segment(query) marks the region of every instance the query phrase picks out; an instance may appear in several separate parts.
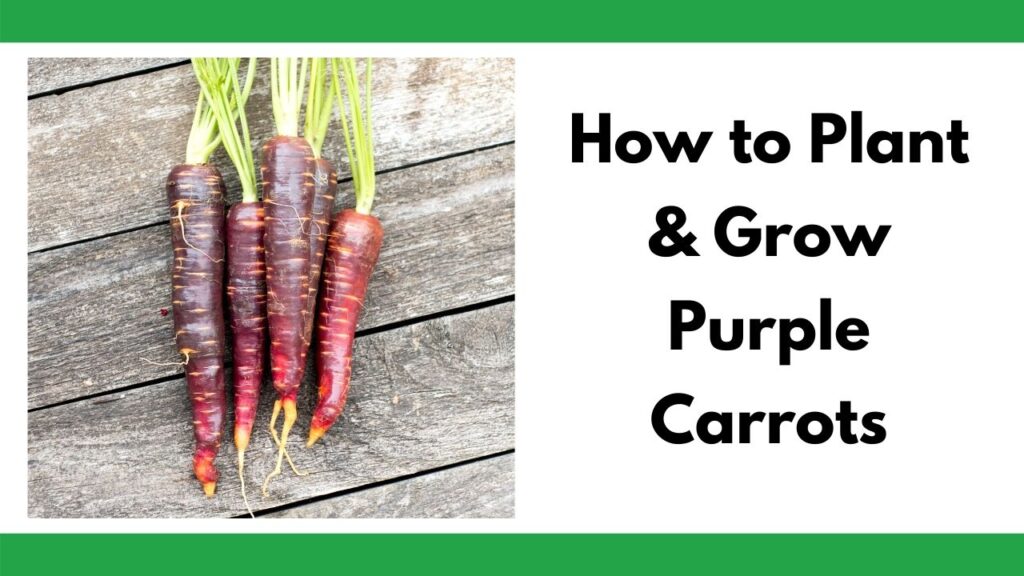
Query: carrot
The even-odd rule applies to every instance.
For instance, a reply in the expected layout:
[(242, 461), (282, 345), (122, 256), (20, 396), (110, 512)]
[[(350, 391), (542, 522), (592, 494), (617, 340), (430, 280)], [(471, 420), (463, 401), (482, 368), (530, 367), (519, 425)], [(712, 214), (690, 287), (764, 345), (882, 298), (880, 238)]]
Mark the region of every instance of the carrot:
[(339, 214), (332, 225), (328, 241), (320, 314), (317, 366), (319, 376), (318, 401), (311, 422), (307, 446), (311, 446), (324, 435), (341, 414), (347, 399), (350, 380), (355, 329), (372, 271), (376, 264), (383, 237), (383, 230), (378, 219), (371, 215), (360, 213), (352, 209), (346, 209)]
[[(356, 208), (343, 210), (335, 219), (330, 231), (324, 270), (318, 327), (319, 339), (317, 361), (319, 375), (318, 402), (311, 420), (307, 447), (315, 444), (338, 419), (346, 403), (351, 375), (351, 365), (356, 325), (364, 301), (366, 289), (378, 258), (383, 238), (383, 229), (379, 221), (370, 214), (375, 190), (371, 108), (371, 60), (366, 62), (365, 120), (362, 111), (354, 59), (334, 59), (332, 63), (334, 70), (332, 86), (338, 102), (347, 152), (355, 189)], [(344, 78), (352, 127), (347, 120), (338, 77), (339, 71)]]
[(332, 101), (330, 95), (326, 90), (327, 70), (326, 58), (312, 58), (310, 64), (310, 82), (306, 108), (304, 132), (316, 158), (314, 174), (314, 196), (312, 206), (312, 221), (310, 229), (310, 278), (306, 314), (304, 318), (304, 339), (308, 351), (315, 322), (315, 311), (326, 242), (333, 215), (334, 203), (337, 187), (337, 174), (331, 163), (321, 155), (332, 108)]
[(251, 144), (245, 111), (245, 105), (255, 77), (255, 58), (249, 58), (244, 88), (238, 83), (239, 58), (209, 58), (197, 60), (197, 77), (209, 105), (215, 112), (217, 126), (227, 153), (238, 174), (242, 190), (242, 200), (228, 211), (226, 226), (227, 252), (227, 292), (233, 340), (234, 369), (233, 374), (235, 410), (234, 439), (238, 460), (238, 469), (243, 499), (251, 514), (245, 488), (244, 457), (250, 438), (262, 383), (266, 332), (266, 302), (265, 269), (263, 254), (264, 208), (257, 196), (255, 171)]
[[(268, 302), (267, 311), (270, 336), (270, 361), (272, 382), (278, 395), (272, 410), (270, 429), (279, 449), (276, 466), (264, 481), (263, 491), (266, 495), (270, 480), (280, 472), (289, 433), (297, 418), (296, 400), (305, 366), (306, 353), (304, 321), (309, 293), (310, 267), (310, 240), (308, 232), (311, 218), (314, 186), (315, 156), (306, 138), (298, 136), (298, 118), (308, 62), (303, 58), (300, 68), (295, 58), (276, 58), (271, 61), (271, 91), (277, 134), (264, 145), (261, 171), (265, 210), (265, 231), (264, 240)], [(283, 410), (284, 420), (279, 439), (275, 430), (276, 419)], [(289, 456), (293, 470), (298, 473)]]
[(306, 315), (304, 319), (304, 338), (307, 348), (310, 344), (315, 323), (315, 311), (328, 235), (333, 217), (334, 202), (337, 190), (337, 174), (330, 162), (322, 157), (316, 160), (314, 176), (315, 184), (312, 212), (312, 226), (310, 236), (310, 276)]
[(186, 163), (172, 168), (166, 183), (174, 254), (172, 277), (172, 305), (177, 346), (185, 369), (187, 386), (192, 405), (195, 442), (193, 469), (207, 497), (215, 493), (218, 474), (214, 461), (220, 445), (225, 415), (224, 376), (224, 328), (222, 304), (224, 256), (224, 184), (220, 172), (207, 161), (220, 142), (213, 113), (200, 94), (186, 151)]
[(244, 466), (244, 454), (248, 446), (258, 405), (263, 376), (267, 326), (265, 268), (263, 248), (264, 220), (264, 207), (262, 202), (246, 201), (234, 205), (229, 211), (227, 220), (228, 270), (227, 291), (233, 341), (235, 410), (234, 440), (237, 452), (240, 477)]

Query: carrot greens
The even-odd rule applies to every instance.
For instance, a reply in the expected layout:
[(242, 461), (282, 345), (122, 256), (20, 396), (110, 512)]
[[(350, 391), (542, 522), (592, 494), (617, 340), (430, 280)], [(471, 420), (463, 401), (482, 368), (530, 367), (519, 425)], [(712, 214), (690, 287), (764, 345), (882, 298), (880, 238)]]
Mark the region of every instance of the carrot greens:
[[(375, 193), (375, 166), (373, 148), (373, 134), (371, 92), (372, 78), (372, 59), (367, 58), (365, 68), (365, 106), (360, 100), (355, 58), (333, 58), (332, 63), (333, 71), (332, 88), (338, 103), (346, 150), (354, 185), (356, 201), (356, 211), (364, 215), (370, 213)], [(348, 102), (348, 113), (344, 103), (340, 84), (339, 75), (343, 79)], [(351, 120), (345, 117), (351, 115)]]

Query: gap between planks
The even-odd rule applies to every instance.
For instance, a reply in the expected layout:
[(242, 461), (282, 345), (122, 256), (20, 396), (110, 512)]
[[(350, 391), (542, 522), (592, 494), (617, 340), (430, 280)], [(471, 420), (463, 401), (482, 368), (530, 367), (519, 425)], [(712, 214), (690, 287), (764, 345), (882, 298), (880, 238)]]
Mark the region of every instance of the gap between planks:
[[(300, 507), (383, 487), (418, 478), (422, 478), (434, 474), (464, 467), (515, 454), (516, 449), (512, 448), (493, 453), (415, 472), (338, 491), (322, 494), (309, 498), (253, 511), (254, 516), (261, 517)], [(250, 519), (249, 514), (242, 514), (231, 517), (235, 519)]]
[[(29, 406), (35, 407), (142, 382), (180, 371), (169, 363), (180, 361), (173, 345), (173, 316), (156, 313), (166, 307), (171, 261), (167, 248), (169, 227), (162, 226), (49, 253), (30, 256), (29, 345)], [(359, 327), (366, 328), (514, 294), (513, 147), (502, 148), (381, 176), (381, 185), (392, 191), (377, 201), (375, 211), (388, 231), (380, 261), (375, 270)], [(169, 364), (162, 367), (145, 365), (141, 357)], [(112, 359), (105, 349), (121, 350)], [(105, 342), (107, 347), (96, 348), (97, 337)]]
[[(357, 331), (356, 338), (368, 336), (379, 333), (402, 328), (449, 316), (456, 316), (499, 305), (515, 302), (515, 294), (488, 300), (401, 320)], [(182, 378), (182, 373), (174, 373), (169, 375), (113, 389), (68, 399), (28, 409), (28, 413), (38, 412), (66, 405), (92, 400), (97, 404), (117, 400), (104, 398)], [(225, 362), (225, 368), (233, 366), (230, 360)]]
[(65, 86), (43, 90), (36, 93), (29, 94), (27, 100), (31, 101), (35, 99), (51, 96), (59, 96), (73, 91), (92, 87), (108, 83), (157, 72), (173, 68), (190, 64), (192, 60), (183, 60), (150, 67), (96, 79), (85, 82), (75, 83)]
[[(286, 473), (275, 482), (275, 490), (257, 506), (269, 508), (514, 448), (514, 302), (370, 336), (357, 347), (353, 368), (354, 381), (340, 434), (331, 434), (311, 449), (301, 451), (299, 465), (311, 474), (301, 478)], [(156, 517), (235, 516), (245, 513), (234, 468), (226, 465), (217, 498), (208, 499), (198, 490), (190, 467), (192, 439), (188, 402), (179, 380), (127, 394), (124, 400), (100, 406), (83, 403), (29, 416), (29, 516), (34, 517)], [(268, 433), (253, 434), (247, 466), (250, 478), (263, 478), (274, 465), (276, 450)], [(299, 404), (310, 411), (315, 401), (314, 376), (305, 377)], [(271, 404), (262, 401), (256, 421), (269, 421)]]
[[(377, 176), (458, 158), (507, 146), (515, 146), (515, 139), (456, 152), (449, 154), (409, 163), (404, 165), (385, 169), (375, 172)], [(81, 244), (113, 237), (168, 224), (168, 220), (160, 220), (141, 225), (64, 243), (28, 251), (28, 255), (42, 254)], [(338, 179), (339, 186), (352, 181), (352, 176)]]
[[(58, 98), (39, 98), (29, 103), (29, 248), (33, 250), (165, 219), (167, 208), (162, 185), (170, 166), (181, 162), (181, 144), (186, 140), (198, 92), (190, 68), (183, 66), (75, 91)], [(378, 59), (379, 73), (375, 73), (375, 115), (381, 128), (375, 138), (378, 149), (378, 168), (390, 168), (452, 152), (514, 139), (514, 61), (494, 58), (404, 59)], [(274, 134), (273, 123), (269, 113), (270, 89), (266, 74), (261, 74), (254, 85), (250, 129), (256, 143)], [(324, 147), (329, 158), (343, 158), (342, 141), (337, 131), (330, 131)], [(237, 176), (230, 172), (224, 174), (232, 201), (237, 199)], [(111, 199), (100, 207), (93, 202), (99, 193)], [(214, 156), (217, 166), (227, 160), (221, 150)], [(261, 70), (268, 70), (267, 62), (261, 61)]]

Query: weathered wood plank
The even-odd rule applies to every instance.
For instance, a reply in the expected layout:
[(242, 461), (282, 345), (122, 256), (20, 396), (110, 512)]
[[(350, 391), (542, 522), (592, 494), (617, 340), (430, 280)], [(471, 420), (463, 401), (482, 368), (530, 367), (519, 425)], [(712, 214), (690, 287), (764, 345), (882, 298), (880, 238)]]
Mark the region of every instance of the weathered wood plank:
[(141, 58), (126, 57), (122, 58), (28, 58), (28, 94), (32, 95), (97, 81), (174, 63), (185, 62), (188, 58)]
[[(29, 256), (28, 349), (30, 409), (178, 373), (172, 316), (161, 316), (161, 308), (170, 309), (170, 275), (171, 257), (169, 227), (162, 225)], [(510, 145), (380, 175), (375, 210), (386, 231), (381, 256), (370, 285), (360, 327), (367, 328), (514, 294), (514, 147)], [(338, 205), (352, 205), (348, 186)]]
[(304, 518), (510, 518), (514, 516), (514, 454), (508, 454), (397, 482), (268, 514), (267, 517)]
[[(299, 466), (310, 473), (302, 478), (286, 472), (273, 482), (270, 498), (260, 497), (259, 487), (277, 455), (266, 428), (273, 391), (265, 387), (256, 429), (248, 452), (246, 473), (252, 505), (259, 510), (484, 456), (514, 447), (514, 304), (506, 303), (358, 338), (349, 403), (342, 418), (317, 446), (306, 450), (303, 442), (316, 392), (308, 375), (300, 396), (300, 421), (288, 446)], [(182, 380), (178, 379), (104, 397), (72, 403), (30, 413), (28, 428), (28, 514), (32, 517), (156, 517), (227, 516), (245, 513), (229, 434), (217, 460), (221, 473), (216, 498), (204, 497), (191, 472), (192, 431), (189, 401)]]
[[(190, 67), (184, 66), (74, 91), (62, 96), (43, 97), (29, 101), (29, 250), (32, 251), (153, 223), (166, 219), (164, 182), (170, 168), (184, 160), (185, 145), (198, 92)], [(374, 123), (378, 170), (382, 170), (514, 140), (513, 63), (502, 59), (383, 59), (374, 61)], [(255, 147), (273, 132), (267, 73), (258, 77), (248, 109)], [(230, 200), (239, 197), (237, 181), (222, 150), (213, 159), (226, 175)], [(340, 129), (331, 128), (324, 156), (342, 164)], [(348, 168), (342, 165), (338, 168), (344, 177)]]

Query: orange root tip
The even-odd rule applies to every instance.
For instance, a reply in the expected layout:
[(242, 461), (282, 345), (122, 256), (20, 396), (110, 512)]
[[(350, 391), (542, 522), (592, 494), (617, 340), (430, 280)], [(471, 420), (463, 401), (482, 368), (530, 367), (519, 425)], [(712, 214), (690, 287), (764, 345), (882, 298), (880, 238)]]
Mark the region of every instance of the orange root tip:
[(204, 491), (208, 496), (212, 496), (214, 492), (218, 475), (214, 462), (214, 452), (208, 448), (199, 448), (194, 456), (193, 466), (196, 479), (200, 482), (203, 487)]
[(296, 399), (292, 398), (286, 398), (281, 401), (281, 405), (284, 412), (286, 420), (291, 418), (295, 418), (297, 414)]
[(319, 439), (323, 437), (326, 432), (326, 429), (318, 427), (310, 427), (309, 435), (306, 446), (309, 447), (313, 446)]
[(250, 438), (250, 433), (244, 430), (236, 429), (234, 435), (234, 441), (236, 448), (240, 452), (244, 452), (247, 448), (249, 444)]

